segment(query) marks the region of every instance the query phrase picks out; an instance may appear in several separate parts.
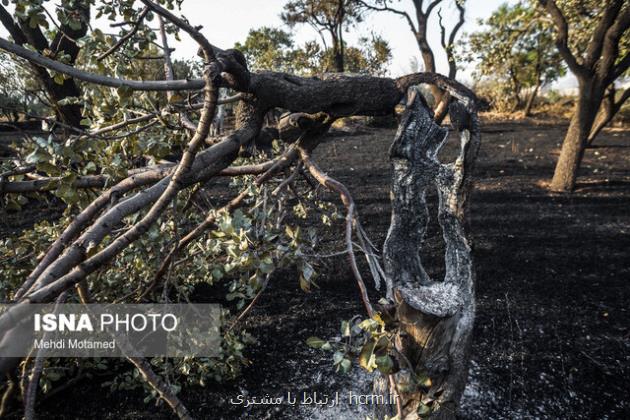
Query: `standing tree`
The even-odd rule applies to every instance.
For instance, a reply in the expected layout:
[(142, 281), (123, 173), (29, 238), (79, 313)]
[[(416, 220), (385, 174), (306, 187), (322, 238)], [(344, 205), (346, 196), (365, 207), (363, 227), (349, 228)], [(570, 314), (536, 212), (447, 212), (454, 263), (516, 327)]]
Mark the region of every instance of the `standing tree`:
[(333, 70), (337, 72), (345, 72), (344, 53), (344, 44), (343, 33), (351, 26), (362, 20), (360, 10), (352, 0), (292, 0), (287, 3), (281, 16), (285, 23), (291, 26), (298, 24), (308, 24), (315, 28), (322, 38), (325, 48), (328, 49), (324, 33), (328, 34), (330, 38), (332, 54), (334, 59), (334, 67), (326, 71)]
[(606, 90), (630, 68), (629, 32), (630, 24), (630, 4), (622, 0), (609, 0), (604, 2), (591, 0), (539, 0), (539, 4), (547, 13), (555, 25), (556, 35), (555, 42), (559, 52), (570, 70), (578, 80), (579, 89), (576, 107), (563, 142), (559, 158), (550, 187), (552, 191), (567, 192), (574, 190), (578, 170), (594, 124), (596, 116), (603, 102)]
[[(468, 40), (468, 60), (477, 62), (477, 76), (490, 78), (494, 82), (499, 84), (499, 89), (512, 97), (513, 110), (524, 107), (525, 116), (530, 115), (533, 104), (541, 87), (552, 83), (565, 73), (561, 56), (554, 48), (552, 30), (539, 11), (522, 3), (511, 5), (503, 4), (484, 23), (488, 29), (471, 34)], [(528, 90), (529, 95), (525, 101), (522, 95), (523, 90)]]
[[(435, 56), (433, 50), (428, 41), (427, 33), (430, 18), (437, 7), (442, 4), (444, 0), (431, 0), (425, 5), (425, 0), (411, 0), (415, 11), (413, 17), (404, 10), (393, 6), (395, 0), (355, 0), (362, 8), (373, 11), (383, 11), (396, 14), (404, 18), (407, 22), (419, 48), (424, 66), (424, 72), (436, 72)], [(441, 34), (441, 45), (446, 55), (449, 67), (448, 77), (455, 79), (457, 72), (457, 64), (454, 52), (455, 42), (458, 33), (465, 21), (465, 0), (452, 0), (458, 12), (458, 21), (451, 29), (447, 37), (447, 30), (442, 20), (441, 10), (437, 9)], [(436, 114), (438, 121), (445, 115), (448, 96), (436, 110)], [(442, 95), (440, 90), (433, 86), (431, 90), (437, 105)]]

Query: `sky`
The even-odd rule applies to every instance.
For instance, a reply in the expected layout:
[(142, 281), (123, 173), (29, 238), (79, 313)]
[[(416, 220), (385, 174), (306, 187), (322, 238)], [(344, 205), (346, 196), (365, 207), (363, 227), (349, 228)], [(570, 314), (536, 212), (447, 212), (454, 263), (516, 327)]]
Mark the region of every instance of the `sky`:
[[(222, 48), (228, 48), (245, 39), (250, 28), (258, 28), (262, 26), (283, 27), (293, 33), (297, 44), (319, 38), (317, 32), (308, 25), (301, 25), (292, 29), (287, 28), (279, 17), (286, 0), (185, 0), (182, 6), (182, 13), (194, 24), (200, 24), (205, 27), (201, 30), (212, 43)], [(349, 45), (357, 45), (358, 39), (373, 32), (385, 38), (392, 49), (392, 59), (389, 69), (390, 76), (399, 76), (410, 72), (410, 61), (412, 57), (419, 57), (419, 51), (412, 33), (406, 21), (393, 13), (379, 12), (369, 14), (362, 23), (351, 29), (345, 39)], [(473, 32), (479, 29), (478, 20), (486, 18), (503, 3), (514, 3), (514, 0), (467, 0), (466, 21), (460, 32)], [(448, 73), (448, 65), (443, 51), (440, 46), (440, 31), (436, 14), (429, 22), (428, 38), (436, 56), (437, 72)], [(457, 13), (452, 1), (448, 0), (443, 7), (442, 13), (448, 31), (457, 22)], [(187, 43), (179, 48), (178, 54), (189, 55), (196, 51), (196, 45)], [(402, 0), (397, 7), (414, 13), (411, 0)], [(462, 72), (469, 75), (471, 70)]]
[[(287, 0), (184, 0), (181, 12), (194, 26), (203, 25), (202, 32), (212, 44), (224, 49), (233, 47), (235, 43), (244, 41), (250, 29), (268, 26), (283, 28), (294, 34), (294, 38), (298, 46), (309, 40), (318, 40), (319, 36), (315, 30), (307, 25), (301, 25), (294, 28), (286, 28), (279, 16)], [(392, 13), (378, 12), (367, 15), (363, 22), (352, 28), (344, 38), (349, 45), (357, 45), (360, 36), (369, 36), (372, 32), (381, 36), (387, 40), (392, 50), (392, 60), (389, 66), (389, 76), (395, 77), (411, 72), (411, 60), (414, 56), (419, 59), (419, 50), (409, 26), (403, 18)], [(480, 29), (479, 20), (486, 18), (503, 3), (515, 3), (517, 0), (466, 0), (466, 20), (459, 34), (475, 32)], [(437, 72), (448, 73), (448, 67), (445, 55), (440, 45), (440, 31), (436, 13), (429, 21), (428, 39), (436, 57)], [(183, 58), (196, 56), (197, 44), (183, 33), (181, 42), (170, 41), (171, 46), (176, 48), (174, 55)], [(447, 29), (450, 30), (457, 21), (457, 12), (451, 0), (445, 1), (442, 12)], [(462, 81), (470, 83), (473, 66), (469, 65), (461, 70), (457, 77)], [(555, 87), (566, 88), (574, 86), (575, 82), (573, 76), (566, 76), (557, 83)], [(413, 8), (411, 0), (401, 0), (397, 7), (412, 13)], [(0, 25), (0, 36), (7, 37), (6, 31)], [(112, 30), (103, 26), (107, 33)]]

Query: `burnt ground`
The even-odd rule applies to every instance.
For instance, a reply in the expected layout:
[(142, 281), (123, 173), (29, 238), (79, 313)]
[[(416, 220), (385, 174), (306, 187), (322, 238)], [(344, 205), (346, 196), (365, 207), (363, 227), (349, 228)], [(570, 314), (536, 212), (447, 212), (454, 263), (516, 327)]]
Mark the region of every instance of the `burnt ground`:
[[(550, 179), (565, 125), (559, 122), (531, 121), (485, 122), (471, 209), (471, 231), (477, 274), (477, 312), (470, 377), (461, 417), (502, 419), (529, 418), (630, 418), (630, 305), (630, 130), (606, 132), (586, 154), (577, 191), (570, 195), (551, 194), (542, 187)], [(299, 408), (285, 405), (243, 408), (228, 401), (239, 394), (261, 397), (308, 391), (331, 392), (368, 389), (366, 374), (341, 375), (334, 373), (329, 354), (307, 348), (305, 341), (308, 336), (332, 337), (337, 333), (340, 320), (363, 314), (355, 284), (343, 258), (329, 259), (319, 280), (320, 288), (307, 295), (298, 288), (297, 276), (289, 272), (277, 276), (245, 325), (259, 341), (247, 351), (252, 364), (235, 383), (183, 390), (180, 396), (197, 418), (214, 419), (365, 418), (365, 412), (351, 406), (325, 410)], [(389, 167), (387, 152), (394, 130), (366, 128), (356, 135), (336, 135), (316, 150), (316, 159), (335, 177), (348, 185), (356, 200), (362, 221), (375, 242), (381, 246), (389, 223)], [(131, 392), (108, 394), (95, 383), (83, 383), (44, 403), (39, 410), (42, 418), (160, 419), (173, 417), (166, 408), (143, 404), (141, 393)], [(430, 227), (423, 256), (430, 274), (440, 276), (442, 240), (436, 226)], [(326, 233), (327, 247), (340, 249), (340, 234), (333, 230)]]

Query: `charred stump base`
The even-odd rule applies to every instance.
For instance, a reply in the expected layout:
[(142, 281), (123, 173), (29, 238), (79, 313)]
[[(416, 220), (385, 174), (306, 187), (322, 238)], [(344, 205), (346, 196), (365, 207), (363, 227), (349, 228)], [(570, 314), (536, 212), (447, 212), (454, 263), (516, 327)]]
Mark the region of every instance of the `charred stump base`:
[[(412, 92), (390, 152), (393, 169), (392, 204), (392, 220), (383, 251), (384, 265), (388, 283), (387, 297), (394, 301), (399, 331), (396, 336), (395, 345), (400, 361), (401, 370), (394, 376), (401, 402), (403, 419), (434, 418), (455, 418), (459, 403), (467, 378), (472, 330), (475, 310), (474, 295), (474, 273), (470, 249), (464, 231), (470, 177), (480, 142), (477, 116), (474, 109), (455, 101), (449, 107), (450, 121), (459, 134), (461, 146), (456, 162), (441, 163), (437, 156), (448, 135), (448, 130), (434, 123), (432, 113), (419, 93)], [(438, 218), (445, 244), (445, 278), (440, 281), (431, 279), (422, 266), (420, 254), (429, 216), (426, 199), (427, 188), (437, 188), (439, 200)], [(386, 378), (379, 378), (375, 386), (377, 390), (386, 390)], [(376, 413), (378, 418), (395, 413)]]

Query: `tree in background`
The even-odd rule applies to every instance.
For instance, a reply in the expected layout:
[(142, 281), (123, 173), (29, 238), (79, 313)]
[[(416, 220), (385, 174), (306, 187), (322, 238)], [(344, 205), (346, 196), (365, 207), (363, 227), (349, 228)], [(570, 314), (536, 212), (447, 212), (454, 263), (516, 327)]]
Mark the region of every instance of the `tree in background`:
[(309, 24), (319, 33), (326, 49), (329, 49), (325, 34), (329, 35), (330, 39), (330, 48), (332, 52), (334, 66), (326, 70), (328, 71), (345, 72), (345, 62), (343, 32), (353, 25), (362, 20), (362, 16), (360, 10), (353, 0), (292, 0), (287, 3), (281, 16), (284, 22), (292, 27), (298, 24)]
[[(243, 44), (237, 43), (234, 47), (242, 52), (253, 70), (268, 70), (288, 72), (307, 76), (311, 76), (326, 72), (331, 68), (335, 67), (335, 55), (334, 50), (323, 48), (315, 41), (306, 42), (302, 47), (296, 47), (291, 34), (283, 30), (269, 27), (264, 27), (251, 30)], [(344, 51), (344, 66), (346, 72), (374, 75), (385, 75), (391, 56), (391, 49), (387, 41), (378, 35), (374, 34), (370, 37), (362, 37), (359, 44), (363, 47), (345, 46)]]
[[(576, 108), (563, 142), (560, 155), (550, 187), (554, 191), (568, 192), (574, 189), (578, 170), (595, 123), (596, 116), (602, 104), (607, 89), (630, 68), (630, 51), (628, 47), (630, 43), (630, 4), (622, 0), (613, 0), (604, 2), (592, 0), (538, 0), (539, 5), (548, 15), (554, 23), (556, 34), (555, 43), (569, 70), (577, 77), (579, 90)], [(628, 95), (624, 94), (621, 99), (626, 100)]]
[[(486, 25), (486, 29), (472, 34), (467, 38), (467, 60), (477, 62), (476, 78), (489, 80), (495, 85), (491, 92), (496, 95), (494, 99), (496, 105), (503, 97), (507, 96), (513, 110), (524, 108), (524, 115), (529, 116), (539, 90), (544, 86), (553, 82), (565, 73), (561, 55), (555, 50), (552, 29), (540, 11), (523, 3), (518, 3), (511, 6), (507, 4), (501, 5), (487, 20), (480, 22)], [(525, 90), (528, 94), (526, 98), (522, 97)]]
[[(428, 41), (427, 33), (430, 16), (437, 10), (441, 35), (441, 45), (445, 52), (449, 66), (449, 77), (455, 79), (457, 72), (457, 63), (454, 51), (456, 37), (465, 20), (465, 0), (451, 0), (458, 12), (458, 21), (451, 29), (449, 35), (442, 19), (441, 9), (436, 7), (445, 4), (442, 0), (432, 0), (425, 5), (425, 0), (412, 0), (415, 13), (413, 17), (403, 9), (392, 6), (395, 2), (400, 4), (400, 0), (354, 0), (364, 10), (380, 12), (388, 12), (396, 14), (404, 18), (407, 22), (416, 40), (424, 65), (424, 71), (435, 73), (436, 69), (434, 52)], [(434, 100), (434, 110), (437, 121), (441, 121), (447, 113), (448, 96), (443, 96), (441, 90), (432, 85), (430, 89)]]
[(281, 29), (269, 27), (263, 27), (250, 30), (246, 39), (243, 43), (236, 43), (234, 48), (242, 52), (247, 60), (249, 67), (253, 70), (261, 70), (290, 71), (291, 62), (294, 49), (294, 43), (291, 34)]

